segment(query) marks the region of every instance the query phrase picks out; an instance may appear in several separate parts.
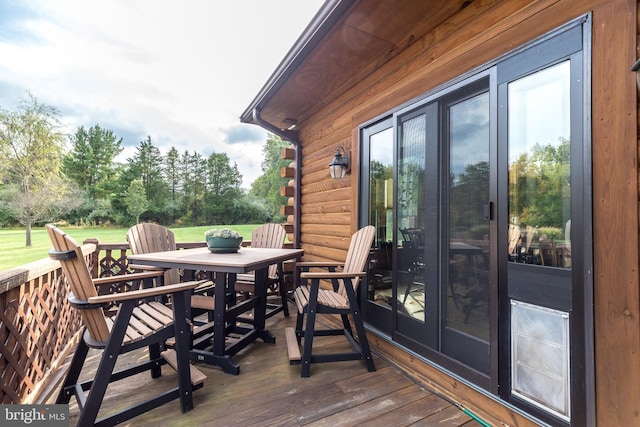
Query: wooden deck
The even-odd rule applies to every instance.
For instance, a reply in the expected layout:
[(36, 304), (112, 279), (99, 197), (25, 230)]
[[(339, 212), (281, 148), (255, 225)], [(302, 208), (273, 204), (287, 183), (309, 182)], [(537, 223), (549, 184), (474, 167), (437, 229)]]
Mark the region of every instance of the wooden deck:
[[(310, 378), (300, 378), (300, 366), (289, 366), (284, 328), (295, 324), (295, 314), (287, 319), (279, 314), (267, 320), (268, 329), (276, 336), (276, 344), (266, 344), (259, 340), (237, 354), (234, 359), (240, 366), (240, 375), (236, 376), (224, 373), (218, 368), (203, 364), (196, 364), (208, 377), (203, 388), (194, 392), (194, 410), (182, 415), (178, 401), (170, 402), (123, 425), (138, 426), (350, 426), (365, 424), (369, 426), (456, 426), (475, 427), (481, 425), (449, 402), (437, 396), (415, 383), (398, 369), (374, 354), (377, 372), (368, 373), (362, 361), (343, 362), (313, 365)], [(132, 381), (112, 384), (107, 392), (104, 410), (126, 405), (132, 399), (143, 399), (145, 394), (166, 388), (175, 381), (175, 373), (163, 366), (163, 377), (153, 380), (146, 374), (140, 374)], [(345, 347), (342, 337), (316, 338), (328, 348)], [(77, 422), (78, 409), (73, 399), (70, 406), (71, 426)], [(96, 363), (98, 358), (90, 353), (91, 362)], [(118, 364), (133, 360), (123, 357)], [(136, 357), (146, 357), (142, 350)]]

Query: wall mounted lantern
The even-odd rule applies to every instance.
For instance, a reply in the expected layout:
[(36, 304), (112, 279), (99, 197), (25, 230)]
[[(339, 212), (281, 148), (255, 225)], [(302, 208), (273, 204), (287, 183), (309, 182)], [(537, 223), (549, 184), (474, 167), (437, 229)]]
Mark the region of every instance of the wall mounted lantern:
[(345, 176), (349, 169), (349, 158), (343, 147), (339, 146), (336, 150), (335, 156), (329, 165), (330, 174), (332, 178), (336, 179), (340, 179)]

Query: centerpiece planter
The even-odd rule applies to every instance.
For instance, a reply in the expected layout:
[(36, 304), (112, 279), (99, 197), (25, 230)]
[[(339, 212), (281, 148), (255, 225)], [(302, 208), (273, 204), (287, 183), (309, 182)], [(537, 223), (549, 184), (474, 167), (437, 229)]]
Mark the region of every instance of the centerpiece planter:
[(239, 233), (228, 228), (223, 228), (221, 229), (212, 229), (205, 232), (205, 239), (210, 252), (215, 253), (234, 253), (238, 251), (243, 239)]

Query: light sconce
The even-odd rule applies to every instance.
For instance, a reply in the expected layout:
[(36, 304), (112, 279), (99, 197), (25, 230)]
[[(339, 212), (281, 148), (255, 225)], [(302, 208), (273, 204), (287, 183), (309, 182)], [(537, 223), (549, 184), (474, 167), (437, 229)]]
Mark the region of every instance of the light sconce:
[(343, 147), (339, 146), (336, 150), (335, 156), (329, 165), (330, 174), (332, 178), (336, 179), (340, 179), (344, 177), (349, 170), (349, 158)]
[(640, 70), (640, 59), (631, 67), (631, 71), (636, 73), (636, 78), (637, 88), (640, 89), (640, 75), (638, 74)]

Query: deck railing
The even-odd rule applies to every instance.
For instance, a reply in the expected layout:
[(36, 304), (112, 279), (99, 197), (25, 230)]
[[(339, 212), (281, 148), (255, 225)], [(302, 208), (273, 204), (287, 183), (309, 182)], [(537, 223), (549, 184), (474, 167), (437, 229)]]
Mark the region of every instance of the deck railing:
[[(46, 401), (55, 390), (64, 372), (63, 365), (66, 358), (75, 348), (82, 326), (80, 318), (76, 311), (72, 310), (67, 300), (69, 288), (63, 276), (59, 261), (44, 259), (0, 272), (0, 404), (17, 403), (41, 403)], [(129, 273), (127, 254), (129, 247), (127, 243), (101, 244), (94, 238), (84, 242), (82, 248), (94, 277), (103, 277)], [(179, 249), (203, 246), (203, 243), (177, 243)], [(184, 272), (187, 279), (196, 278), (201, 272)]]
[[(39, 403), (41, 397), (46, 398), (52, 391), (50, 387), (51, 380), (56, 381), (56, 374), (67, 355), (75, 346), (81, 326), (80, 318), (67, 301), (69, 287), (63, 279), (60, 263), (46, 258), (6, 271), (0, 272), (0, 403)], [(96, 250), (96, 244), (87, 244), (81, 248), (89, 261)]]

